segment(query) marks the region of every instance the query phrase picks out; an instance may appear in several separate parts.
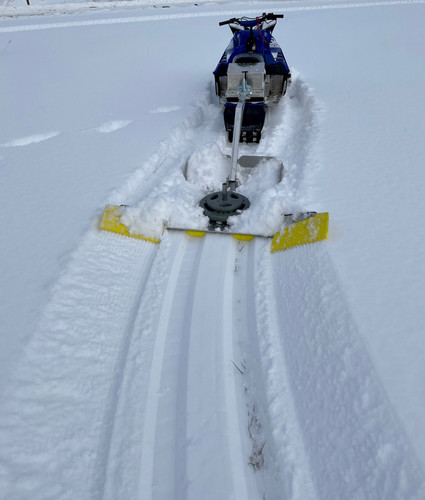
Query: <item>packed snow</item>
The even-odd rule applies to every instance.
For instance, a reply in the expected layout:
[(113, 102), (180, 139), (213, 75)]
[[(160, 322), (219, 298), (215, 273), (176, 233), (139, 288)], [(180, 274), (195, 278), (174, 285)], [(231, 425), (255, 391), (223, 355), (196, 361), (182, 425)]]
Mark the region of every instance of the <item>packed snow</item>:
[[(2, 68), (0, 142), (1, 251), (0, 268), (0, 497), (10, 499), (215, 499), (425, 499), (425, 353), (423, 305), (425, 294), (425, 231), (417, 215), (423, 213), (425, 84), (425, 7), (422, 2), (327, 3), (323, 1), (210, 2), (154, 4), (150, 2), (70, 3), (36, 2), (28, 8), (14, 1), (0, 5), (0, 64)], [(330, 211), (330, 240), (271, 255), (266, 237), (243, 243), (221, 235), (191, 238), (181, 231), (165, 231), (160, 246), (98, 230), (99, 220), (105, 203), (128, 204), (123, 220), (133, 231), (157, 233), (164, 227), (206, 228), (207, 221), (197, 203), (206, 192), (219, 189), (227, 174), (230, 151), (210, 75), (231, 35), (227, 28), (218, 28), (218, 21), (237, 15), (261, 13), (265, 10), (287, 14), (274, 31), (294, 74), (286, 96), (268, 115), (262, 142), (243, 151), (260, 157), (256, 168), (239, 167), (240, 191), (251, 199), (251, 208), (231, 221), (233, 230), (266, 235), (279, 230), (282, 212), (302, 210)]]

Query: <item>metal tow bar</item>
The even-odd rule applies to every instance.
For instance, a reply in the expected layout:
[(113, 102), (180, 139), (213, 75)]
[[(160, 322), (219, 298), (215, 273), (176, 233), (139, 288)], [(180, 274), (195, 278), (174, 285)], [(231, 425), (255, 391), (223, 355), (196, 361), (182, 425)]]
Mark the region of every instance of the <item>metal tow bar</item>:
[(244, 71), (241, 85), (238, 89), (238, 102), (236, 106), (234, 122), (232, 150), (229, 175), (222, 187), (222, 191), (212, 193), (206, 196), (200, 201), (200, 205), (204, 210), (204, 214), (208, 216), (210, 220), (210, 228), (214, 229), (218, 228), (223, 229), (227, 226), (227, 218), (238, 213), (242, 210), (247, 209), (250, 205), (249, 199), (235, 191), (238, 186), (237, 173), (240, 138), (244, 111), (247, 98), (252, 94), (252, 88), (248, 84), (246, 78), (247, 71)]

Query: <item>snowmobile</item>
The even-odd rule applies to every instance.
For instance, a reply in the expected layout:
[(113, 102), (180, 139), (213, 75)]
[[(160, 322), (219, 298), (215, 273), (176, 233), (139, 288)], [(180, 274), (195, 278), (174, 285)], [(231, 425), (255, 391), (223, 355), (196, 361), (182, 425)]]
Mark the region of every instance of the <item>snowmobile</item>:
[(276, 104), (285, 93), (291, 78), (291, 73), (283, 53), (272, 34), (278, 19), (283, 18), (283, 14), (263, 13), (261, 17), (251, 18), (233, 18), (219, 23), (220, 27), (228, 24), (233, 34), (232, 39), (223, 54), (214, 72), (215, 82), (215, 90), (220, 102), (224, 107), (224, 121), (229, 141), (233, 141), (235, 114), (236, 108), (239, 97), (238, 93), (244, 79), (249, 89), (243, 115), (240, 141), (245, 142), (259, 142), (265, 119), (267, 106)]
[[(239, 185), (238, 168), (256, 168), (260, 161), (272, 159), (266, 156), (239, 156), (239, 142), (259, 142), (265, 119), (267, 106), (277, 103), (285, 93), (290, 80), (290, 71), (282, 51), (271, 34), (277, 22), (284, 15), (265, 13), (260, 17), (254, 18), (234, 18), (218, 23), (222, 25), (229, 25), (234, 35), (214, 72), (215, 86), (220, 103), (224, 105), (224, 122), (229, 141), (232, 142), (228, 178), (223, 182), (221, 191), (209, 193), (200, 200), (199, 204), (209, 221), (208, 230), (186, 229), (175, 227), (164, 227), (164, 230), (183, 230), (191, 236), (201, 237), (209, 232), (225, 235), (230, 234), (239, 240), (251, 240), (256, 236), (272, 238), (271, 253), (299, 245), (327, 239), (328, 223), (328, 213), (304, 212), (292, 214), (282, 214), (281, 230), (274, 235), (258, 234), (234, 234), (227, 222), (230, 217), (240, 214), (250, 206), (250, 201), (237, 191)], [(127, 205), (106, 205), (100, 225), (102, 229), (160, 244), (160, 238), (152, 238), (147, 235), (131, 233), (121, 220)]]

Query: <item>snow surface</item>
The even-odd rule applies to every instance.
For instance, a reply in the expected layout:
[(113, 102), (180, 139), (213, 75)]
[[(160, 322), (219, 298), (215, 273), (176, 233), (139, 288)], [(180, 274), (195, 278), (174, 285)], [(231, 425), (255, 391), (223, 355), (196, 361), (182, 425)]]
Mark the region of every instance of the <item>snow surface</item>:
[[(9, 499), (124, 498), (371, 499), (425, 499), (425, 391), (423, 298), (425, 285), (424, 228), (417, 216), (423, 212), (425, 84), (424, 6), (417, 2), (335, 4), (312, 2), (225, 3), (172, 6), (167, 10), (112, 3), (101, 12), (65, 3), (75, 15), (5, 19), (0, 24), (1, 99), (0, 150), (1, 242), (0, 287), (0, 497)], [(245, 9), (248, 14), (268, 10), (288, 12), (275, 32), (293, 69), (294, 80), (285, 99), (268, 116), (265, 136), (255, 153), (278, 157), (241, 174), (241, 190), (253, 200), (252, 208), (233, 222), (239, 230), (274, 231), (280, 210), (313, 209), (331, 212), (330, 241), (271, 255), (265, 238), (242, 244), (218, 234), (195, 240), (180, 232), (168, 232), (160, 246), (100, 232), (97, 227), (104, 203), (126, 203), (128, 223), (156, 228), (164, 222), (201, 228), (206, 223), (196, 203), (201, 194), (220, 185), (227, 163), (222, 121), (211, 86), (211, 72), (231, 36), (216, 23)], [(41, 5), (39, 14), (61, 10)]]

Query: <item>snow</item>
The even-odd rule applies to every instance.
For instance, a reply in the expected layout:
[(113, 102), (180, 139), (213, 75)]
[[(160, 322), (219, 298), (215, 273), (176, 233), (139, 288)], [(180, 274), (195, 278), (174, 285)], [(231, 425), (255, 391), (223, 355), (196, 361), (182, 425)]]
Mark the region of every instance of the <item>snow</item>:
[(26, 146), (32, 144), (38, 143), (55, 137), (61, 133), (59, 132), (48, 132), (50, 133), (38, 134), (13, 140), (0, 145), (0, 147), (8, 148), (9, 147), (15, 147)]
[(231, 222), (238, 231), (275, 232), (282, 210), (329, 210), (331, 224), (329, 241), (270, 255), (268, 239), (257, 238), (248, 243), (213, 234), (196, 240), (179, 231), (166, 232), (160, 246), (101, 232), (96, 228), (105, 203), (127, 203), (126, 219), (131, 228), (162, 232), (162, 225), (206, 227), (197, 200), (207, 191), (220, 188), (228, 163), (221, 113), (211, 87), (211, 73), (231, 34), (216, 23), (244, 11), (243, 3), (168, 4), (170, 9), (133, 3), (88, 4), (34, 5), (29, 9), (7, 4), (0, 27), (1, 100), (0, 148), (1, 245), (0, 276), (0, 497), (11, 499), (43, 498), (164, 499), (227, 498), (268, 499), (391, 498), (403, 500), (425, 498), (424, 354), (422, 303), (425, 292), (424, 228), (417, 216), (422, 213), (425, 148), (423, 138), (425, 107), (422, 95), (425, 82), (423, 5), (419, 2), (330, 3), (313, 1), (250, 3), (246, 12), (281, 11), (287, 13), (275, 32), (294, 74), (287, 96), (269, 114), (263, 141), (244, 153), (277, 157), (260, 163), (254, 171), (241, 167), (241, 192), (249, 196), (253, 207)]
[(181, 107), (179, 106), (161, 106), (157, 108), (150, 111), (150, 113), (154, 113), (152, 114), (159, 113), (169, 113), (181, 109)]
[[(161, 143), (161, 153), (151, 159), (128, 180), (127, 191), (121, 190), (110, 198), (110, 203), (121, 204), (121, 200), (134, 200), (143, 199), (140, 203), (125, 210), (122, 221), (133, 233), (160, 240), (164, 228), (188, 228), (202, 230), (207, 229), (208, 221), (204, 216), (198, 202), (207, 193), (221, 190), (223, 181), (228, 177), (231, 149), (223, 134), (219, 134), (222, 118), (213, 96), (209, 95), (198, 107), (191, 117), (173, 132), (169, 140)], [(301, 188), (307, 177), (315, 172), (314, 158), (310, 158), (311, 144), (317, 131), (315, 104), (312, 93), (295, 69), (292, 72), (292, 84), (286, 100), (270, 112), (264, 131), (265, 139), (258, 145), (242, 145), (242, 154), (255, 157), (254, 166), (244, 166), (242, 161), (238, 171), (239, 191), (251, 201), (250, 209), (228, 220), (234, 232), (272, 236), (281, 229), (283, 220), (282, 214), (295, 212), (315, 207), (306, 207)]]
[(96, 129), (97, 132), (102, 133), (110, 133), (123, 128), (129, 125), (132, 121), (133, 120), (115, 120), (104, 123)]

